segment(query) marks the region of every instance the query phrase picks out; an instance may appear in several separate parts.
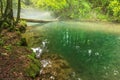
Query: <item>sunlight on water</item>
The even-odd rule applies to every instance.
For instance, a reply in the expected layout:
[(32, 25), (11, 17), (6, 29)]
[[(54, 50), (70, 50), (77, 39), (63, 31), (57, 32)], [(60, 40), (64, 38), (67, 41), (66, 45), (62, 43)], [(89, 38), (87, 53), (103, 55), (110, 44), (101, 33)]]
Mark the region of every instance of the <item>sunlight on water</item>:
[[(53, 53), (52, 52), (61, 54), (70, 64), (74, 69), (77, 72), (75, 72), (79, 77), (80, 80), (120, 80), (120, 41), (119, 37), (120, 33), (119, 32), (120, 30), (118, 30), (117, 29), (119, 25), (114, 26), (115, 27), (113, 30), (113, 26), (110, 26), (112, 24), (106, 24), (106, 27), (104, 24), (92, 23), (83, 23), (85, 22), (77, 23), (60, 22), (56, 23), (49, 23), (43, 26), (47, 35), (47, 40), (49, 40), (48, 48), (51, 53)], [(115, 30), (117, 30), (118, 31), (116, 33)], [(40, 27), (37, 28), (37, 29), (38, 30)], [(109, 27), (111, 28), (108, 28)]]

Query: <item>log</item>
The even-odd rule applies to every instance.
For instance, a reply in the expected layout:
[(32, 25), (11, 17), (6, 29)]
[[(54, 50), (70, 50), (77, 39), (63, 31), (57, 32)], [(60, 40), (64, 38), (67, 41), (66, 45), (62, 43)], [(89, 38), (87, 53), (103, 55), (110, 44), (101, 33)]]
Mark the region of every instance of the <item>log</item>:
[(26, 20), (24, 21), (30, 22), (41, 23), (45, 23), (58, 21), (58, 19), (45, 20), (40, 20), (32, 19), (20, 18), (22, 20)]

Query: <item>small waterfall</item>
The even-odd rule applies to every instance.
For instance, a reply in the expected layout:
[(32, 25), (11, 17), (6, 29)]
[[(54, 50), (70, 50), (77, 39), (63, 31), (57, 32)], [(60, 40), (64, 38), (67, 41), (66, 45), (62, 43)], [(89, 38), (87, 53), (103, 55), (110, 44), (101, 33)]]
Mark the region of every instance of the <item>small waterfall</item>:
[(31, 48), (35, 54), (36, 56), (36, 58), (40, 58), (40, 57), (44, 52), (48, 52), (47, 46), (46, 46), (48, 42), (46, 38), (45, 40), (42, 41), (42, 43), (40, 47), (32, 48)]

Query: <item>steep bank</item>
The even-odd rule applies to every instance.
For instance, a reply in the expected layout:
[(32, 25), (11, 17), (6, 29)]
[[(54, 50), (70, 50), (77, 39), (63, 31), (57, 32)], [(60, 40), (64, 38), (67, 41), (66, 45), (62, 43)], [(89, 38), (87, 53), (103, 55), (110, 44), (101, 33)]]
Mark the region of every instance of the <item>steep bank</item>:
[[(19, 32), (20, 27), (21, 26), (19, 26), (16, 31), (14, 31), (10, 32), (8, 29), (4, 29), (1, 31), (0, 42), (0, 79), (3, 80), (36, 80), (67, 80), (75, 77), (72, 76), (73, 71), (71, 67), (69, 65), (64, 59), (64, 58), (59, 55), (54, 54), (50, 54), (46, 52), (42, 55), (40, 59), (36, 59), (35, 57), (35, 53), (27, 46), (26, 39), (30, 39), (31, 37), (34, 38), (32, 35), (29, 35), (29, 38), (26, 36), (24, 39), (21, 35), (20, 30)], [(36, 35), (34, 36), (36, 37), (38, 36)], [(33, 43), (34, 41), (34, 39), (33, 39)], [(46, 61), (47, 62), (47, 66), (46, 63)], [(50, 64), (48, 64), (49, 63), (50, 61)], [(46, 66), (44, 66), (45, 64)]]
[[(39, 74), (40, 66), (40, 62), (35, 59), (35, 58), (33, 59), (37, 61), (34, 61), (27, 56), (30, 55), (33, 53), (32, 50), (30, 50), (27, 46), (27, 44), (24, 38), (22, 38), (20, 29), (22, 28), (21, 25), (17, 25), (19, 26), (16, 26), (16, 30), (14, 31), (9, 31), (9, 29), (8, 28), (4, 29), (3, 28), (0, 34), (0, 80), (31, 80)], [(26, 71), (30, 68), (36, 67), (35, 66), (39, 69), (38, 70), (36, 69), (32, 70), (31, 68), (32, 74), (30, 71)], [(24, 30), (25, 29), (21, 30), (24, 31)], [(38, 63), (38, 64), (35, 63), (39, 62)], [(31, 66), (32, 65), (34, 66)]]

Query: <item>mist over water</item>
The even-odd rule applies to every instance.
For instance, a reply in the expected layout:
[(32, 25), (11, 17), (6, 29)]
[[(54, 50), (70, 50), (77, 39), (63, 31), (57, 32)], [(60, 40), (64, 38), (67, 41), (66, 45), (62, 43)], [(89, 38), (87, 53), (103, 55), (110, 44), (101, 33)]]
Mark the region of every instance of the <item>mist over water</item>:
[[(22, 18), (29, 19), (42, 20), (48, 20), (57, 19), (52, 15), (52, 11), (46, 11), (34, 8), (23, 8), (25, 9), (21, 9), (21, 12), (20, 17)], [(30, 26), (35, 26), (42, 25), (42, 23), (35, 23), (27, 22), (27, 25)], [(18, 16), (17, 15), (17, 11), (18, 10), (14, 9), (14, 17)]]
[[(23, 8), (25, 9), (21, 9), (21, 18), (34, 19), (42, 20), (43, 18), (43, 20), (46, 19), (54, 19), (56, 17), (52, 16), (52, 12), (48, 11), (45, 11), (34, 8)], [(17, 11), (15, 9), (14, 12), (14, 16), (16, 16)]]

